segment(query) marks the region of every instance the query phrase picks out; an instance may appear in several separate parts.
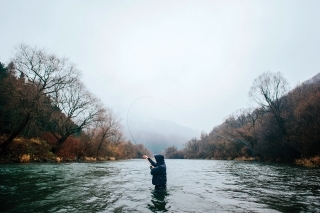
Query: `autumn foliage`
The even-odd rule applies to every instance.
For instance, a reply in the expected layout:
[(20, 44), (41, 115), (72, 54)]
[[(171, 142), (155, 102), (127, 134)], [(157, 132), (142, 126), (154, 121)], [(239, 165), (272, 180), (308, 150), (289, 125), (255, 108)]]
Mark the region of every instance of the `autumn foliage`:
[(18, 161), (22, 162), (31, 161), (51, 161), (55, 159), (66, 161), (89, 159), (137, 158), (150, 152), (141, 145), (133, 145), (130, 141), (126, 141), (123, 136), (119, 118), (112, 110), (102, 104), (100, 100), (91, 93), (81, 81), (80, 74), (75, 65), (71, 63), (65, 58), (61, 58), (42, 49), (34, 48), (20, 43), (17, 48), (11, 63), (6, 66), (0, 62), (0, 156), (2, 161)]
[[(91, 93), (81, 81), (80, 74), (75, 65), (71, 63), (65, 58), (61, 58), (44, 50), (22, 44), (17, 47), (11, 63), (7, 65), (0, 63), (0, 153), (1, 161), (16, 161), (20, 162), (33, 161), (50, 161), (56, 158), (64, 161), (90, 159), (106, 159), (137, 158), (150, 152), (142, 145), (133, 144), (124, 139), (120, 120), (116, 114)], [(320, 74), (293, 89), (289, 89), (286, 79), (279, 73), (265, 72), (255, 79), (249, 92), (250, 99), (258, 105), (254, 108), (241, 109), (228, 116), (224, 122), (213, 129), (209, 134), (203, 132), (199, 138), (194, 138), (186, 142), (184, 149), (180, 150), (173, 146), (169, 147), (164, 151), (167, 158), (235, 159), (258, 159), (272, 161), (307, 162), (318, 165), (320, 152)]]
[[(250, 92), (250, 97), (258, 104), (258, 108), (248, 109), (242, 109), (232, 114), (220, 125), (215, 127), (209, 134), (203, 133), (199, 139), (194, 138), (187, 142), (183, 151), (184, 158), (221, 159), (256, 159), (272, 161), (307, 162), (316, 165), (320, 165), (318, 159), (320, 155), (320, 82), (319, 75), (291, 90), (288, 89), (286, 81), (279, 73), (273, 73), (267, 72), (257, 78)], [(172, 148), (165, 151), (168, 157), (172, 156)]]

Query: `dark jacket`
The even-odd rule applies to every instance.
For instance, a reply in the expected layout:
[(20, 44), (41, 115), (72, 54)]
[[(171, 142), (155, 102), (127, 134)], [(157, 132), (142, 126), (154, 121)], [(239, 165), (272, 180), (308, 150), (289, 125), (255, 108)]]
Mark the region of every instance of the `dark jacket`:
[(148, 159), (150, 163), (155, 167), (151, 169), (151, 175), (153, 175), (152, 182), (153, 185), (166, 185), (167, 181), (166, 172), (166, 165), (164, 160), (164, 156), (162, 155), (155, 155), (156, 162), (155, 162), (149, 158)]

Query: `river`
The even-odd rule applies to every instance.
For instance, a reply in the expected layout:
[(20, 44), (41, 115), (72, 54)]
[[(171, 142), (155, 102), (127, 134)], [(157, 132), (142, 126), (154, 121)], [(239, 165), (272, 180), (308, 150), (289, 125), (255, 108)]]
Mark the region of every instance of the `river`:
[(168, 187), (167, 192), (155, 192), (151, 183), (151, 177), (147, 160), (130, 160), (88, 163), (34, 164), (10, 164), (0, 165), (0, 212), (120, 212), (243, 212), (320, 212), (320, 169), (313, 169), (283, 164), (251, 162), (204, 160), (166, 160), (167, 167)]

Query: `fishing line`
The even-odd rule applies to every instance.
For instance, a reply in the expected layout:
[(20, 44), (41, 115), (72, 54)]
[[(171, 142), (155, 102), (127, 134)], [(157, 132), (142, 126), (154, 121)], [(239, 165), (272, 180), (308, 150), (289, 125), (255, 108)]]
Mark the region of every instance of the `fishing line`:
[(132, 103), (129, 108), (127, 112), (127, 126), (130, 134), (133, 140), (138, 147), (141, 152), (141, 149), (139, 147), (132, 134), (129, 126), (129, 113), (131, 108), (134, 104), (135, 102), (142, 98), (150, 97), (152, 96), (143, 96), (141, 97), (140, 97), (134, 101)]
[[(134, 104), (135, 102), (142, 98), (148, 97), (152, 97), (150, 96), (143, 96), (141, 97), (140, 97), (133, 102), (132, 103), (129, 108), (127, 112), (127, 126), (130, 134), (134, 142), (137, 146), (139, 150), (141, 153), (142, 155), (143, 153), (140, 147), (135, 140), (130, 129), (129, 124), (129, 113), (131, 108)], [(146, 159), (151, 166), (152, 166), (148, 159)]]

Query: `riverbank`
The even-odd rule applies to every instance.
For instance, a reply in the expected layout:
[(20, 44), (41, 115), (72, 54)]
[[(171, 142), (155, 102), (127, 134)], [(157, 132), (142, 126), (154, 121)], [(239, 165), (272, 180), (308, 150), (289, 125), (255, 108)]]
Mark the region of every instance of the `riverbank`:
[[(114, 156), (98, 156), (100, 157), (92, 156), (84, 156), (78, 159), (75, 155), (68, 153), (63, 153), (63, 155), (56, 155), (50, 151), (52, 146), (44, 140), (40, 139), (34, 139), (16, 138), (8, 147), (5, 153), (0, 156), (0, 164), (7, 163), (48, 163), (79, 162), (85, 162), (108, 161), (113, 161), (118, 159)], [(316, 156), (311, 158), (305, 158), (297, 159), (291, 163), (298, 165), (314, 168), (320, 167), (320, 156)], [(247, 161), (255, 161), (278, 162), (283, 162), (279, 159), (265, 159), (263, 160), (258, 157), (243, 157), (245, 156), (233, 159), (212, 159), (215, 160), (224, 160)]]
[(320, 167), (320, 156), (318, 156), (311, 158), (307, 158), (297, 159), (295, 162), (296, 164), (308, 167)]
[(44, 140), (39, 139), (35, 139), (16, 138), (12, 142), (7, 148), (5, 152), (0, 155), (0, 163), (4, 164), (5, 163), (51, 163), (58, 162), (56, 163), (65, 162), (83, 162), (106, 161), (113, 161), (117, 158), (112, 156), (94, 157), (86, 156), (79, 158), (73, 155), (66, 155), (62, 156), (60, 155), (56, 155), (50, 151), (52, 147)]
[[(316, 156), (311, 158), (305, 158), (297, 159), (292, 163), (299, 165), (307, 167), (320, 167), (320, 156)], [(250, 157), (238, 157), (240, 158), (236, 158), (233, 160), (242, 161), (262, 161), (260, 158)], [(274, 160), (275, 159), (271, 159), (269, 160), (264, 160), (264, 161), (271, 162), (282, 162), (282, 161), (278, 159)]]

